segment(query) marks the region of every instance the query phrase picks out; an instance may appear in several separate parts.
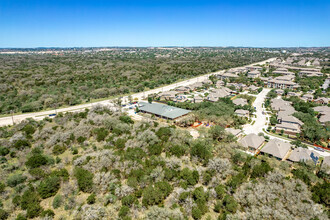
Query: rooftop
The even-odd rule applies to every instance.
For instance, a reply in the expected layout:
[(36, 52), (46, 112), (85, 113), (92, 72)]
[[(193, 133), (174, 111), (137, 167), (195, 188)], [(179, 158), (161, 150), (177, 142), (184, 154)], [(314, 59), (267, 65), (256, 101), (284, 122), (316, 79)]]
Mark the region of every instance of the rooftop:
[(175, 107), (162, 104), (153, 102), (153, 103), (140, 102), (139, 105), (139, 109), (142, 111), (150, 113), (164, 117), (171, 119), (174, 119), (187, 114), (192, 111)]

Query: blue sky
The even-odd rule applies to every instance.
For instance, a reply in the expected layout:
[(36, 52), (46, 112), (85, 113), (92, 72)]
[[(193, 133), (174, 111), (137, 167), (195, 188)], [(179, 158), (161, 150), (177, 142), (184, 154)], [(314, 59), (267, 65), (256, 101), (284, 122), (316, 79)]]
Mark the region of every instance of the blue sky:
[(265, 47), (296, 46), (330, 46), (330, 1), (312, 0), (300, 0), (272, 1), (246, 0), (242, 1), (234, 0), (230, 1), (158, 0), (123, 0), (119, 1), (89, 0), (0, 0), (0, 47), (77, 47), (100, 46), (242, 46)]

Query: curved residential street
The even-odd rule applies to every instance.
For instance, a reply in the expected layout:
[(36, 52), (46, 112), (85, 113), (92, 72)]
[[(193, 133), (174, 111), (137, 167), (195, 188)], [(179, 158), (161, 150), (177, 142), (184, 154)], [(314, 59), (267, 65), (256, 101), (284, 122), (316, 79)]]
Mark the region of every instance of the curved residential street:
[(256, 97), (256, 98), (253, 104), (253, 107), (255, 107), (256, 111), (254, 114), (256, 117), (251, 119), (255, 121), (254, 124), (248, 124), (243, 127), (243, 130), (245, 134), (248, 134), (253, 133), (258, 134), (259, 132), (263, 132), (263, 128), (267, 129), (266, 128), (267, 116), (262, 113), (264, 110), (264, 108), (262, 107), (265, 100), (266, 96), (271, 89), (267, 88), (264, 88)]
[[(253, 118), (252, 118), (255, 122), (251, 124), (248, 124), (243, 127), (243, 131), (245, 134), (249, 134), (253, 133), (258, 134), (261, 132), (265, 135), (269, 136), (270, 139), (278, 139), (285, 142), (291, 142), (291, 140), (290, 140), (269, 134), (265, 133), (264, 130), (266, 130), (268, 126), (268, 120), (269, 120), (270, 116), (265, 113), (264, 115), (262, 112), (266, 110), (263, 108), (263, 104), (268, 93), (271, 89), (267, 88), (264, 88), (256, 97), (256, 99), (253, 104), (253, 108), (254, 106), (256, 110), (257, 111), (253, 114), (257, 117)], [(311, 150), (323, 156), (330, 156), (330, 152), (326, 151), (323, 152), (315, 150), (313, 146), (312, 145), (308, 145), (309, 150)]]
[[(9, 116), (0, 118), (0, 126), (12, 125), (14, 123), (18, 123), (23, 120), (28, 118), (32, 118), (36, 120), (41, 120), (51, 114), (62, 112), (72, 112), (81, 111), (86, 108), (90, 108), (94, 105), (109, 105), (112, 100), (111, 99), (92, 103), (84, 104), (56, 109), (58, 110), (50, 110), (41, 112), (21, 114), (19, 115)], [(170, 90), (175, 88), (179, 86), (186, 86), (192, 84), (196, 82), (200, 82), (206, 80), (210, 75), (222, 73), (226, 70), (222, 70), (216, 72), (207, 74), (197, 77), (186, 80), (176, 83), (155, 89), (147, 91), (134, 94), (131, 95), (133, 99), (137, 98), (139, 101), (150, 94), (157, 93)], [(277, 58), (271, 58), (266, 60), (244, 66), (244, 67), (252, 65), (262, 65), (267, 62), (271, 62)], [(123, 103), (128, 103), (128, 96), (124, 96), (122, 99)]]

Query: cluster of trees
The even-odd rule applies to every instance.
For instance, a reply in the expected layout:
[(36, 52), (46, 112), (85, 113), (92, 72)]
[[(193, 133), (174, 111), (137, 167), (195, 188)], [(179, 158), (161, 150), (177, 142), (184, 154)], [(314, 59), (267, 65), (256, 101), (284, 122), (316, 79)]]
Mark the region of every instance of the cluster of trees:
[[(128, 116), (118, 112), (113, 112), (105, 107), (96, 106), (92, 109), (77, 113), (58, 114), (53, 120), (48, 118), (41, 121), (28, 120), (10, 127), (5, 127), (0, 130), (0, 144), (1, 148), (0, 163), (0, 219), (30, 219), (38, 217), (44, 218), (101, 219), (113, 218), (124, 219), (182, 219), (186, 217), (195, 219), (210, 218), (226, 219), (237, 218), (244, 215), (248, 218), (257, 218), (276, 219), (288, 212), (291, 218), (326, 218), (329, 212), (328, 173), (311, 165), (295, 164), (295, 169), (290, 169), (289, 164), (266, 157), (253, 157), (241, 151), (233, 136), (225, 132), (224, 127), (219, 124), (201, 132), (200, 138), (196, 140), (185, 130), (151, 121), (134, 122)], [(269, 208), (275, 211), (268, 212)], [(222, 104), (228, 105), (224, 100)]]
[[(225, 127), (227, 126), (238, 127), (246, 123), (246, 119), (234, 115), (235, 109), (243, 109), (248, 110), (251, 112), (256, 111), (250, 105), (240, 106), (235, 105), (230, 98), (221, 98), (216, 102), (208, 102), (206, 101), (198, 103), (180, 102), (176, 103), (174, 102), (170, 102), (167, 104), (182, 108), (192, 110), (196, 121), (207, 121)], [(254, 100), (250, 96), (246, 95), (241, 98), (248, 98), (249, 102)]]
[(304, 123), (302, 127), (302, 132), (300, 136), (301, 139), (306, 140), (310, 142), (315, 143), (315, 142), (321, 145), (321, 141), (324, 141), (329, 139), (330, 135), (329, 128), (330, 130), (329, 126), (322, 126), (318, 121), (316, 117), (316, 113), (314, 112), (313, 107), (317, 106), (315, 103), (302, 101), (302, 100), (297, 97), (291, 97), (287, 100), (291, 101), (293, 106), (297, 112), (293, 114), (293, 115), (299, 119)]
[(118, 48), (110, 51), (90, 53), (86, 52), (75, 53), (71, 52), (56, 55), (44, 54), (30, 54), (0, 55), (0, 114), (7, 114), (11, 112), (25, 112), (38, 111), (43, 109), (59, 107), (65, 105), (73, 105), (87, 102), (97, 99), (138, 92), (174, 82), (181, 79), (185, 79), (209, 72), (240, 66), (266, 59), (273, 54), (262, 49), (244, 48), (189, 48), (181, 49), (175, 48), (166, 50), (142, 48)]

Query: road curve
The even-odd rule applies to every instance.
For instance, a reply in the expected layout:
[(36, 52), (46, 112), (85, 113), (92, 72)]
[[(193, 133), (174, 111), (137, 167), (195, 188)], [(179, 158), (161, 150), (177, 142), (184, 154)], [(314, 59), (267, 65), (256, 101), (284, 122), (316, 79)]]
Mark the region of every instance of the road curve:
[[(248, 124), (243, 126), (243, 132), (248, 135), (249, 134), (253, 133), (258, 134), (261, 132), (265, 135), (269, 136), (270, 139), (278, 139), (285, 142), (290, 142), (292, 141), (285, 138), (284, 138), (265, 133), (264, 131), (267, 129), (270, 116), (271, 115), (264, 114), (262, 113), (266, 110), (263, 108), (263, 104), (268, 93), (271, 89), (267, 88), (264, 88), (256, 97), (256, 99), (253, 104), (253, 106), (256, 110), (255, 114), (256, 118), (253, 118), (255, 121), (253, 125), (252, 124)], [(324, 157), (326, 156), (330, 156), (330, 152), (326, 151), (323, 152), (315, 150), (313, 146), (312, 145), (308, 145), (309, 150), (313, 151), (320, 155)]]
[[(71, 112), (80, 111), (86, 108), (90, 108), (94, 105), (107, 105), (111, 103), (111, 98), (107, 100), (101, 101), (93, 103), (82, 104), (74, 106), (66, 107), (55, 110), (51, 110), (39, 112), (29, 113), (11, 116), (5, 117), (0, 118), (0, 126), (12, 125), (14, 123), (18, 123), (25, 119), (32, 118), (36, 120), (40, 120), (46, 117), (51, 114), (63, 112)], [(137, 98), (139, 100), (146, 97), (150, 94), (157, 93), (170, 90), (176, 87), (181, 86), (185, 86), (189, 85), (193, 83), (202, 81), (206, 79), (211, 75), (216, 74), (222, 73), (226, 70), (222, 70), (207, 74), (179, 82), (155, 89), (150, 90), (134, 94), (131, 95), (133, 99)], [(244, 67), (252, 65), (262, 65), (267, 62), (271, 62), (277, 58), (271, 58), (266, 60), (244, 66)], [(123, 101), (124, 103), (128, 101), (128, 96), (124, 96)]]

